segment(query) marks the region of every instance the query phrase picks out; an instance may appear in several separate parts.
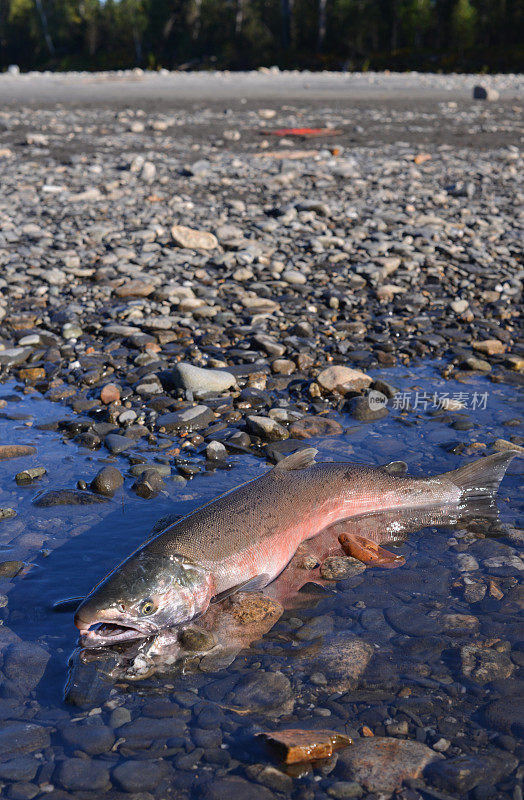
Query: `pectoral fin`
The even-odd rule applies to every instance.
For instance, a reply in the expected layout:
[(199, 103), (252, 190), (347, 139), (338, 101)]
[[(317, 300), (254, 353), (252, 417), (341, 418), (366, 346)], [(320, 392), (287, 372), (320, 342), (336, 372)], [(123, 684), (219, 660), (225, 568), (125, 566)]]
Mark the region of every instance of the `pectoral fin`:
[(258, 591), (265, 587), (270, 582), (270, 574), (263, 573), (248, 580), (235, 585), (219, 593), (212, 598), (211, 603), (218, 603), (230, 596), (240, 591), (248, 592), (251, 591)]
[(346, 554), (372, 566), (380, 566), (386, 568), (392, 568), (400, 566), (406, 562), (403, 556), (397, 555), (386, 550), (374, 542), (361, 536), (354, 534), (341, 533), (338, 538), (343, 549)]

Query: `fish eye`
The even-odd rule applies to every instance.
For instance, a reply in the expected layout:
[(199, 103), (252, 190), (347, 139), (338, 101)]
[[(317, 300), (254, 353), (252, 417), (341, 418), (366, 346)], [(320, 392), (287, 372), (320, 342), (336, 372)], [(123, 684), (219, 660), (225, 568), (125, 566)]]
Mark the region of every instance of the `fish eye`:
[(149, 615), (153, 613), (157, 608), (155, 604), (152, 600), (148, 599), (141, 604), (139, 611), (143, 615)]

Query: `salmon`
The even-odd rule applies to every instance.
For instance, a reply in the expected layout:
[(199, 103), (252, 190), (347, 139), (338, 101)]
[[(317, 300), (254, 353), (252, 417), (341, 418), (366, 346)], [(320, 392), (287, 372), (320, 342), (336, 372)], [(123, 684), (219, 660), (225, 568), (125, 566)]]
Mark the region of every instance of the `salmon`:
[[(380, 468), (342, 462), (316, 463), (316, 449), (306, 448), (288, 456), (262, 476), (241, 485), (187, 515), (141, 546), (100, 582), (78, 607), (75, 618), (83, 646), (95, 647), (151, 635), (165, 628), (181, 625), (203, 614), (212, 602), (217, 602), (239, 590), (258, 590), (268, 585), (283, 571), (302, 543), (320, 534), (325, 538), (331, 528), (347, 552), (363, 560), (390, 566), (397, 558), (381, 548), (379, 544), (356, 534), (349, 521), (359, 515), (398, 509), (458, 508), (472, 497), (493, 497), (509, 463), (519, 453), (510, 450), (481, 459), (455, 470), (432, 477), (418, 478), (399, 474), (399, 461)], [(347, 536), (344, 532), (344, 520), (348, 521)]]

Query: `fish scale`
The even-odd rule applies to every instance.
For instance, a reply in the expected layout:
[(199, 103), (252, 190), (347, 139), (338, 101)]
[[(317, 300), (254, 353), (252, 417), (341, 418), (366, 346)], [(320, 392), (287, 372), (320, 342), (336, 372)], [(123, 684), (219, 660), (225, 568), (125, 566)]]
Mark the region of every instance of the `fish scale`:
[(215, 571), (217, 592), (223, 592), (232, 578), (239, 582), (262, 572), (274, 578), (286, 565), (301, 542), (314, 536), (334, 522), (368, 511), (394, 508), (405, 503), (414, 506), (421, 502), (425, 505), (458, 501), (460, 492), (450, 481), (431, 482), (426, 479), (395, 477), (380, 469), (342, 463), (320, 463), (299, 470), (274, 470), (225, 494), (180, 520), (149, 543), (150, 552), (182, 556)]

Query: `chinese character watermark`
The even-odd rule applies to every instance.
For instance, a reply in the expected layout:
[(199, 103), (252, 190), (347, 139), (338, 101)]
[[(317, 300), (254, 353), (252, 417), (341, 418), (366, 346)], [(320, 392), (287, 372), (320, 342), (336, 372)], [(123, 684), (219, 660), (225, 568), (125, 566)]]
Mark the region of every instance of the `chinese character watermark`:
[[(400, 411), (461, 410), (483, 410), (487, 409), (488, 392), (468, 392), (462, 391), (450, 392), (407, 391), (409, 392), (398, 392), (390, 399), (392, 408)], [(389, 401), (386, 395), (376, 390), (371, 390), (368, 395), (368, 402), (371, 410), (378, 410), (385, 407)]]

